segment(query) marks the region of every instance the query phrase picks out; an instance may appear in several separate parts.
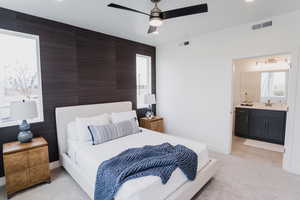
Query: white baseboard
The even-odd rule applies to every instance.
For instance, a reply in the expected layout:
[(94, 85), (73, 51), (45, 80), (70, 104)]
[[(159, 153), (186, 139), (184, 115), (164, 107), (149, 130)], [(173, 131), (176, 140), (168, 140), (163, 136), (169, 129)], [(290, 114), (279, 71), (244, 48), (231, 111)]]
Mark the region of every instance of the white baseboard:
[[(50, 170), (53, 170), (57, 168), (61, 167), (61, 165), (59, 161), (54, 161), (56, 162), (51, 162), (49, 165)], [(5, 185), (5, 177), (1, 177), (0, 180), (0, 187)]]
[(55, 162), (51, 162), (49, 166), (50, 170), (53, 170), (57, 168), (61, 167), (61, 165), (59, 161), (53, 161)]
[(1, 177), (0, 180), (0, 187), (4, 186), (5, 184), (5, 177)]

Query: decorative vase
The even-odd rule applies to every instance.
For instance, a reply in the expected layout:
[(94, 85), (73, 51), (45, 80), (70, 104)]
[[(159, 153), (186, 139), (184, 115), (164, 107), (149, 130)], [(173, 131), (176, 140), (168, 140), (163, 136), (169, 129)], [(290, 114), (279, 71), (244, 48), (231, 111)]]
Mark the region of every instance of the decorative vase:
[(145, 116), (149, 119), (152, 119), (154, 117), (154, 113), (152, 111), (152, 107), (150, 104), (149, 107), (146, 113), (145, 112)]
[(18, 141), (21, 143), (27, 143), (32, 141), (33, 135), (31, 131), (30, 130), (30, 126), (27, 122), (26, 120), (23, 120), (21, 124), (19, 126), (19, 131), (20, 131), (18, 135)]

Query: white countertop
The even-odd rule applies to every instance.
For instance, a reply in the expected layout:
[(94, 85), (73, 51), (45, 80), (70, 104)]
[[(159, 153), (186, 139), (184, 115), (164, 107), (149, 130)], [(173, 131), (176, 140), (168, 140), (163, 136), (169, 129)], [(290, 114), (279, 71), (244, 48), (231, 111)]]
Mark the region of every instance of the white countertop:
[(256, 109), (265, 110), (282, 111), (288, 111), (288, 106), (284, 104), (274, 104), (271, 106), (266, 106), (265, 104), (261, 103), (254, 103), (253, 106), (246, 106), (238, 105), (234, 107), (239, 108)]

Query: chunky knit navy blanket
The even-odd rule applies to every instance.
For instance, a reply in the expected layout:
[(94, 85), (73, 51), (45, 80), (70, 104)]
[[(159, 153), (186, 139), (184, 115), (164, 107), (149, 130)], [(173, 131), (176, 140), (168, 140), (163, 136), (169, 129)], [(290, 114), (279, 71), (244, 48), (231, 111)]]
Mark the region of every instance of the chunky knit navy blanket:
[(127, 181), (137, 178), (147, 176), (159, 176), (163, 184), (167, 183), (170, 177), (176, 168), (179, 167), (189, 180), (194, 180), (196, 176), (198, 160), (196, 153), (186, 147), (181, 145), (173, 146), (168, 143), (163, 143), (165, 144), (154, 146), (146, 146), (142, 148), (138, 148), (128, 149), (115, 157), (102, 163), (99, 167), (97, 173), (94, 197), (95, 200), (113, 200), (115, 195), (120, 187)]

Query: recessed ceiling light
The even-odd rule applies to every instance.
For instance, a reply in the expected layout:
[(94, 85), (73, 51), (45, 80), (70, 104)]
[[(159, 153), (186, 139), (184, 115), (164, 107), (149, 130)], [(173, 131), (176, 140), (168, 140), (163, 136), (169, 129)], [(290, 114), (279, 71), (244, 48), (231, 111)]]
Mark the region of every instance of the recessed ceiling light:
[(245, 2), (250, 3), (256, 1), (254, 0), (245, 0)]

